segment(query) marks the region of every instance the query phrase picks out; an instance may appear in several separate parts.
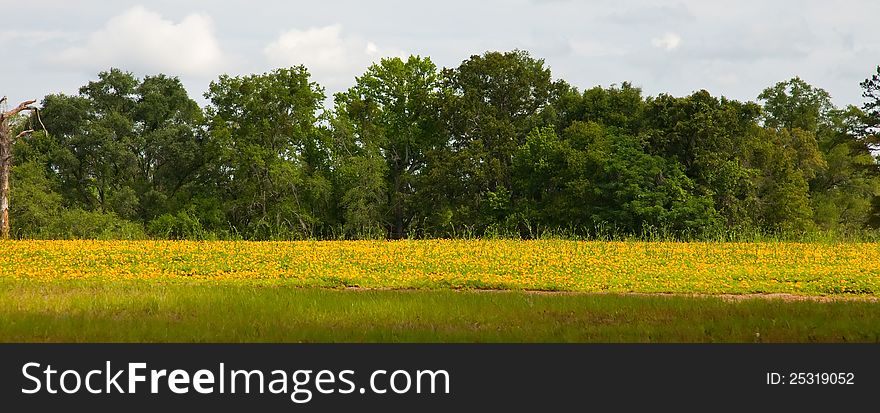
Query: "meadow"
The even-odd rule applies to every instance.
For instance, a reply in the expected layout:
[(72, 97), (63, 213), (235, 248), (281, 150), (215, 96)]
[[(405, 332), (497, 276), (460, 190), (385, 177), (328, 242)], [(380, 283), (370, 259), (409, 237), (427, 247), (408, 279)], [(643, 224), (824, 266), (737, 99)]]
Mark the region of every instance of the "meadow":
[(429, 240), (421, 241), (223, 242), (167, 241), (7, 241), (0, 243), (0, 341), (148, 341), (169, 342), (212, 341), (230, 342), (249, 341), (459, 341), (740, 342), (763, 341), (880, 342), (880, 260), (880, 243), (720, 243), (533, 241), (499, 240)]

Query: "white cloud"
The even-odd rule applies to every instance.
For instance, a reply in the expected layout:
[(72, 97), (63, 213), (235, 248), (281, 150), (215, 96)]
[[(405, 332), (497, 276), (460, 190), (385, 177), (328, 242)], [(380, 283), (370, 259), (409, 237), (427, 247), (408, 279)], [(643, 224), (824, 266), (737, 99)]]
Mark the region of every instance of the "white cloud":
[(381, 48), (372, 42), (353, 35), (344, 35), (342, 25), (336, 24), (329, 26), (299, 30), (290, 30), (283, 33), (274, 41), (264, 48), (263, 53), (271, 64), (277, 66), (288, 66), (305, 65), (313, 76), (332, 90), (351, 84), (354, 77), (359, 75), (370, 65), (383, 57), (396, 56), (403, 56), (403, 52)]
[(365, 53), (369, 55), (374, 55), (378, 53), (378, 47), (375, 43), (371, 42), (368, 42), (365, 49)]
[[(224, 61), (205, 76), (181, 76), (193, 96), (198, 96), (218, 74), (262, 73), (270, 69), (266, 45), (280, 43), (280, 35), (290, 29), (320, 28), (332, 23), (342, 24), (334, 39), (347, 51), (338, 65), (321, 69), (304, 53), (283, 60), (278, 54), (271, 60), (279, 65), (306, 63), (316, 75), (315, 79), (333, 91), (327, 79), (333, 76), (341, 89), (349, 86), (371, 61), (393, 54), (382, 51), (391, 46), (432, 58), (440, 66), (455, 67), (470, 55), (490, 50), (525, 49), (546, 60), (556, 75), (581, 88), (630, 80), (645, 87), (645, 94), (667, 92), (679, 95), (703, 88), (738, 99), (753, 99), (763, 88), (798, 74), (830, 92), (838, 105), (863, 103), (859, 83), (876, 70), (880, 53), (880, 38), (876, 34), (876, 16), (880, 15), (880, 0), (854, 0), (842, 2), (742, 0), (737, 8), (718, 1), (680, 0), (628, 0), (604, 1), (548, 0), (490, 1), (448, 0), (439, 8), (412, 1), (403, 8), (398, 0), (299, 2), (272, 1), (269, 8), (245, 1), (44, 0), (32, 2), (2, 0), (4, 23), (0, 29), (0, 50), (7, 59), (0, 69), (0, 92), (15, 100), (24, 100), (48, 91), (72, 93), (110, 63), (142, 74), (153, 73), (154, 67), (178, 67), (193, 57), (180, 43), (194, 43), (190, 37), (180, 36), (164, 41), (156, 57), (140, 50), (145, 47), (127, 38), (114, 42), (104, 39), (114, 53), (104, 50), (100, 41), (93, 46), (89, 36), (100, 30), (111, 39), (135, 32), (152, 39), (147, 23), (135, 21), (116, 31), (108, 30), (108, 18), (139, 4), (161, 15), (167, 26), (183, 26), (183, 18), (193, 10), (210, 15)], [(681, 36), (675, 50), (667, 49), (664, 32)], [(67, 49), (78, 45), (79, 55)], [(151, 70), (137, 69), (133, 63)], [(736, 73), (736, 77), (717, 74)]]
[(682, 39), (680, 35), (673, 33), (667, 33), (663, 35), (663, 36), (651, 39), (652, 46), (668, 51), (671, 51), (676, 49), (680, 46)]
[(190, 14), (178, 23), (165, 19), (159, 14), (138, 6), (108, 20), (103, 28), (90, 34), (85, 45), (66, 49), (56, 57), (50, 59), (58, 63), (91, 69), (104, 69), (108, 66), (115, 66), (127, 70), (147, 72), (165, 72), (170, 75), (215, 75), (224, 60), (219, 44), (215, 36), (210, 17), (199, 14)]

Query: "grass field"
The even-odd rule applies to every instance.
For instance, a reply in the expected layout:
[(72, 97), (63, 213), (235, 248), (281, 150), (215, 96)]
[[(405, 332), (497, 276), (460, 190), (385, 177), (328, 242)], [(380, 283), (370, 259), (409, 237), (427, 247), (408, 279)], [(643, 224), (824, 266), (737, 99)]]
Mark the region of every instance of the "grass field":
[(61, 284), (9, 280), (0, 282), (0, 340), (19, 342), (128, 342), (552, 342), (880, 342), (880, 305), (874, 302), (854, 301), (821, 302), (754, 299), (732, 301), (712, 298), (570, 294), (537, 294), (520, 292), (394, 291), (363, 291), (217, 285), (198, 283), (171, 284), (135, 281), (112, 282), (74, 281)]
[[(673, 342), (880, 342), (880, 265), (878, 244), (753, 244), (536, 241), (467, 241), (245, 243), (241, 242), (8, 241), (0, 244), (0, 342), (56, 341), (243, 342), (255, 341), (294, 342), (502, 341)], [(752, 298), (767, 294), (786, 294), (787, 299)], [(524, 290), (554, 291), (570, 293), (533, 293)], [(720, 295), (748, 295), (733, 300)]]

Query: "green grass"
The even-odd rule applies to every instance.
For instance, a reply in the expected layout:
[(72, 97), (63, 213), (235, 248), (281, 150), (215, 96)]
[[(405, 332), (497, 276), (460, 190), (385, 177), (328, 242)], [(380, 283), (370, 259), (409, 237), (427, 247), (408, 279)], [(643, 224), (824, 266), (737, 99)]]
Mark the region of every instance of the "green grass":
[(727, 300), (715, 297), (647, 296), (579, 294), (534, 294), (525, 292), (332, 290), (285, 287), (133, 281), (41, 281), (0, 279), (0, 341), (11, 342), (880, 342), (880, 302), (842, 301), (827, 302), (756, 299)]

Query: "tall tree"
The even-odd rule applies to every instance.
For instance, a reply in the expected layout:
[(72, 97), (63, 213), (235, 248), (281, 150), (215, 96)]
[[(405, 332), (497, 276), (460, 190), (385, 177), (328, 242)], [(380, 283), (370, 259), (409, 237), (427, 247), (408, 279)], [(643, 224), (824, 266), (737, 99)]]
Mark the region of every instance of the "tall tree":
[(623, 82), (620, 86), (614, 85), (608, 88), (597, 86), (586, 90), (582, 93), (578, 93), (576, 89), (563, 93), (557, 101), (555, 105), (558, 121), (557, 128), (560, 132), (564, 130), (574, 122), (595, 122), (607, 126), (617, 128), (635, 137), (642, 133), (645, 125), (645, 113), (646, 105), (641, 89), (628, 82)]
[(78, 96), (50, 95), (43, 99), (45, 118), (51, 126), (49, 133), (57, 139), (59, 148), (51, 158), (60, 176), (64, 195), (71, 205), (103, 213), (114, 213), (124, 218), (134, 220), (138, 218), (138, 197), (134, 187), (137, 173), (137, 156), (134, 143), (137, 139), (133, 114), (136, 103), (135, 91), (139, 81), (132, 74), (118, 69), (111, 69), (98, 75), (97, 79), (80, 88)]
[[(872, 199), (880, 188), (880, 171), (871, 153), (870, 139), (866, 137), (866, 120), (871, 117), (857, 107), (851, 106), (840, 110), (832, 104), (830, 95), (824, 90), (809, 84), (797, 77), (766, 89), (758, 98), (764, 102), (763, 109), (766, 127), (776, 132), (766, 136), (775, 136), (783, 151), (792, 151), (784, 157), (790, 165), (789, 172), (784, 175), (773, 178), (773, 183), (778, 189), (786, 184), (786, 176), (791, 177), (798, 174), (807, 182), (809, 189), (809, 202), (813, 212), (812, 219), (821, 229), (842, 232), (860, 231), (866, 224)], [(805, 210), (799, 201), (773, 208), (781, 213)], [(777, 166), (774, 170), (778, 172), (784, 170)], [(805, 221), (802, 226), (810, 227)]]
[(651, 155), (657, 155), (679, 164), (684, 172), (695, 184), (695, 192), (701, 196), (709, 196), (713, 199), (714, 207), (723, 217), (728, 228), (754, 228), (755, 196), (754, 179), (758, 171), (749, 162), (757, 140), (757, 119), (760, 113), (760, 107), (753, 103), (746, 103), (715, 97), (703, 90), (686, 97), (663, 95), (648, 100), (645, 115), (646, 131), (644, 135), (646, 152)]
[[(33, 130), (25, 130), (14, 136), (11, 127), (11, 121), (19, 114), (24, 111), (30, 111), (37, 110), (32, 106), (36, 101), (30, 100), (21, 103), (13, 109), (6, 111), (0, 111), (0, 238), (8, 240), (10, 232), (9, 204), (10, 186), (10, 177), (13, 158), (13, 145), (15, 140), (23, 137), (33, 132)], [(7, 102), (5, 95), (0, 101), (0, 104)]]
[(865, 129), (869, 144), (876, 150), (880, 145), (880, 66), (878, 66), (876, 75), (875, 73), (860, 84), (863, 89), (863, 96), (866, 100), (863, 107), (866, 114), (865, 121)]
[(823, 89), (814, 87), (798, 77), (786, 81), (780, 82), (771, 87), (764, 90), (757, 98), (764, 103), (764, 118), (766, 126), (772, 128), (800, 129), (814, 134), (819, 132), (820, 127), (827, 125), (830, 111), (834, 109), (830, 95)]
[(64, 196), (71, 206), (114, 214), (133, 221), (146, 222), (162, 214), (175, 212), (187, 202), (184, 188), (196, 181), (194, 176), (202, 161), (202, 149), (197, 130), (202, 122), (201, 109), (188, 95), (178, 78), (159, 75), (137, 79), (133, 74), (115, 69), (98, 74), (98, 79), (83, 86), (78, 96), (50, 95), (43, 100), (44, 114), (57, 145), (48, 156), (53, 170), (59, 175)]
[[(446, 140), (440, 130), (437, 109), (441, 83), (437, 69), (430, 59), (412, 56), (405, 61), (399, 58), (383, 59), (380, 63), (372, 65), (363, 76), (357, 78), (357, 85), (345, 92), (336, 95), (337, 128), (351, 133), (342, 143), (345, 150), (339, 150), (339, 161), (358, 165), (362, 179), (366, 179), (372, 173), (385, 173), (383, 186), (353, 181), (344, 190), (347, 204), (355, 199), (365, 200), (366, 187), (387, 190), (383, 204), (386, 226), (391, 237), (397, 239), (404, 237), (410, 224), (416, 217), (415, 197), (420, 186), (419, 178), (425, 175), (429, 152), (445, 146)], [(377, 167), (369, 160), (383, 158), (385, 166)], [(353, 165), (348, 165), (347, 173), (352, 173)]]
[(800, 129), (782, 129), (766, 128), (761, 130), (752, 162), (757, 172), (755, 179), (758, 196), (755, 217), (762, 230), (793, 234), (807, 232), (814, 230), (813, 212), (808, 183), (808, 179), (815, 177), (819, 161), (824, 168), (824, 161), (813, 149), (808, 152), (813, 154), (814, 163), (806, 163), (802, 160), (805, 146), (815, 147), (815, 140), (811, 134)]
[(450, 162), (447, 162), (447, 191), (452, 198), (458, 221), (479, 227), (505, 221), (509, 214), (514, 196), (512, 192), (512, 166), (514, 153), (533, 129), (548, 124), (547, 115), (552, 103), (569, 88), (565, 83), (552, 81), (550, 69), (546, 67), (543, 60), (533, 58), (525, 51), (518, 50), (504, 53), (492, 52), (474, 56), (462, 63), (457, 69), (444, 71), (448, 96), (444, 108), (445, 122), (450, 134), (452, 152)]
[(719, 227), (720, 219), (712, 204), (712, 199), (695, 194), (693, 181), (684, 175), (679, 164), (645, 152), (641, 139), (623, 133), (617, 128), (604, 126), (598, 123), (577, 121), (564, 130), (561, 140), (551, 128), (536, 129), (529, 135), (525, 144), (520, 147), (514, 160), (517, 186), (524, 196), (518, 207), (534, 226), (557, 229), (570, 228), (582, 233), (643, 234), (653, 231), (662, 231), (669, 235), (697, 236), (711, 233)]
[(202, 140), (198, 128), (203, 122), (202, 112), (197, 103), (190, 98), (179, 79), (160, 74), (156, 76), (147, 76), (135, 89), (136, 101), (132, 116), (135, 123), (135, 137), (132, 141), (132, 149), (136, 155), (138, 170), (134, 185), (139, 198), (140, 215), (145, 222), (161, 214), (173, 212), (185, 207), (190, 198), (191, 186), (202, 183), (198, 174), (205, 161)]
[(311, 81), (306, 67), (298, 66), (263, 74), (238, 77), (222, 76), (211, 84), (206, 96), (212, 102), (208, 109), (210, 147), (217, 153), (214, 166), (222, 191), (230, 222), (238, 233), (255, 238), (288, 237), (302, 238), (318, 236), (321, 229), (327, 224), (330, 207), (331, 183), (328, 176), (328, 146), (326, 129), (319, 124), (320, 110), (325, 97), (322, 87)]

